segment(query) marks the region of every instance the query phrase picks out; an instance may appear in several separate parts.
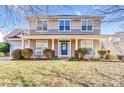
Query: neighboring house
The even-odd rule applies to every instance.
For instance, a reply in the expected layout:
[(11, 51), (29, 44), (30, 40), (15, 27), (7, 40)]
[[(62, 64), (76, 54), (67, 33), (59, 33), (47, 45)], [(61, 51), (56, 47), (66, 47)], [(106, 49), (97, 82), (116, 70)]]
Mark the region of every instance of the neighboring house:
[(119, 55), (124, 55), (124, 32), (116, 32), (113, 36), (109, 42), (109, 47), (112, 53), (112, 54)]
[(107, 38), (109, 37), (106, 35), (100, 35), (101, 25), (101, 20), (105, 17), (101, 16), (88, 16), (70, 15), (63, 15), (59, 16), (55, 15), (53, 16), (47, 16), (31, 17), (27, 17), (27, 18), (29, 25), (29, 29), (17, 29), (13, 31), (5, 37), (8, 42), (10, 43), (11, 47), (11, 51), (18, 48), (29, 48), (33, 49), (34, 53), (34, 55), (43, 55), (43, 51), (45, 48), (49, 48), (53, 50), (55, 50), (55, 54), (59, 56), (60, 58), (74, 56), (74, 51), (78, 49), (79, 48), (85, 48), (93, 52), (88, 52), (92, 54), (92, 53), (96, 56), (97, 56), (97, 52), (102, 46), (101, 42)]

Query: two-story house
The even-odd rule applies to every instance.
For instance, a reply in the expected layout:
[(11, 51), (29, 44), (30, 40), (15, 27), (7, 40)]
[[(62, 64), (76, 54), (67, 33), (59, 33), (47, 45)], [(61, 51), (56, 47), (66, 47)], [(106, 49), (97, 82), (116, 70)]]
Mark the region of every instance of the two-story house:
[(96, 56), (97, 54), (97, 50), (101, 49), (101, 41), (105, 39), (106, 39), (107, 36), (105, 35), (100, 35), (101, 25), (101, 20), (105, 17), (101, 16), (88, 16), (70, 15), (56, 15), (52, 16), (43, 16), (33, 17), (35, 16), (27, 17), (27, 18), (29, 25), (29, 29), (17, 29), (13, 31), (5, 36), (6, 40), (10, 43), (11, 47), (10, 50), (13, 51), (14, 49), (21, 48), (28, 48), (26, 47), (33, 49), (34, 53), (34, 55), (42, 55), (45, 48), (49, 48), (53, 50), (55, 50), (55, 54), (59, 56), (60, 58), (74, 56), (74, 51), (78, 49), (79, 48), (85, 48), (89, 50), (90, 51), (94, 51)]

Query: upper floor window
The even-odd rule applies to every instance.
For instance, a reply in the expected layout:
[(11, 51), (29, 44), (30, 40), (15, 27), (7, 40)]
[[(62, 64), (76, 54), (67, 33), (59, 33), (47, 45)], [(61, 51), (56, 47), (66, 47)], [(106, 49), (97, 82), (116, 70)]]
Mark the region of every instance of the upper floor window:
[(70, 20), (59, 20), (59, 30), (62, 31), (70, 31)]
[(47, 24), (48, 26), (47, 20), (37, 20), (37, 30), (40, 31), (47, 31), (48, 29)]
[(92, 20), (82, 20), (82, 31), (85, 32), (91, 32), (92, 30), (92, 26), (93, 28), (92, 24), (93, 26)]

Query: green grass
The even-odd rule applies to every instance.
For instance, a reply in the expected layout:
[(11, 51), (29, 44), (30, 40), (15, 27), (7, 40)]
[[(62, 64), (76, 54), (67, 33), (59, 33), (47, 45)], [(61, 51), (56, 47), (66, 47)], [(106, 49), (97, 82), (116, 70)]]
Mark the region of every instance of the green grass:
[(71, 87), (78, 86), (82, 86), (86, 87), (91, 86), (124, 86), (124, 63), (104, 62), (80, 62), (60, 61), (62, 62), (54, 61), (42, 61), (36, 62), (38, 61), (32, 62), (33, 61), (27, 62), (29, 61), (24, 62), (18, 61), (20, 62), (1, 62), (0, 65), (0, 86), (22, 86), (26, 87), (37, 86), (41, 86), (60, 87), (68, 87), (73, 86)]
[(4, 57), (6, 55), (4, 53), (0, 52), (0, 57)]

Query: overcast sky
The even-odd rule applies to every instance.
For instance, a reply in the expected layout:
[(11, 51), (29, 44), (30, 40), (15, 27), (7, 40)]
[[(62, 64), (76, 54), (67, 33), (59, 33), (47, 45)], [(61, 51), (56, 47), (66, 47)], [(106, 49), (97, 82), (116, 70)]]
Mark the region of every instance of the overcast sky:
[[(59, 6), (46, 6), (40, 5), (42, 6), (38, 6), (41, 10), (43, 11), (39, 14), (42, 15), (47, 15), (47, 11), (48, 13), (48, 15), (99, 15), (99, 13), (93, 9), (93, 6), (76, 5), (70, 6), (71, 5), (67, 6), (63, 6), (57, 5)], [(0, 24), (1, 30), (3, 30), (5, 34), (14, 29), (23, 28), (21, 29), (26, 28), (28, 28), (28, 26), (27, 22), (25, 18), (26, 15), (27, 17), (27, 15), (23, 13), (25, 12), (17, 12), (19, 11), (18, 6), (10, 6), (10, 8), (12, 8), (14, 12), (13, 13), (14, 16), (17, 15), (15, 16), (20, 17), (20, 20), (16, 20), (16, 17), (14, 17), (13, 18), (14, 22), (14, 26), (12, 22), (10, 22), (7, 20), (6, 19), (8, 15), (8, 14), (5, 10), (5, 6), (0, 6), (0, 20), (1, 20)], [(101, 33), (104, 34), (112, 34), (118, 31), (123, 31), (121, 27), (122, 27), (122, 21), (120, 24), (120, 22), (118, 23), (102, 23), (101, 28)], [(109, 15), (107, 16), (106, 16), (104, 20), (102, 21), (104, 21), (111, 17), (112, 15), (111, 16)], [(34, 6), (33, 7), (35, 10), (37, 6)], [(3, 21), (5, 24), (5, 26), (3, 26)], [(1, 34), (0, 32), (0, 35), (2, 38)]]

